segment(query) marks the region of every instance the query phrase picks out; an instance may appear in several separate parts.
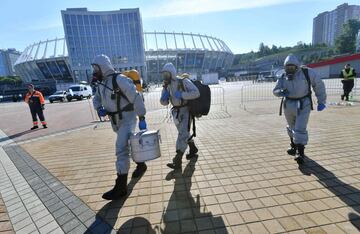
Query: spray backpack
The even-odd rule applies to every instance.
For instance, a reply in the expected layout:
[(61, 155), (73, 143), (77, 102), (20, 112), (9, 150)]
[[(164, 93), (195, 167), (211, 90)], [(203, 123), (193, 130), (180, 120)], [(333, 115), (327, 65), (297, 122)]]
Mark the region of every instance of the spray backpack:
[[(199, 81), (193, 81), (189, 79), (198, 89), (200, 93), (199, 97), (195, 99), (187, 101), (187, 105), (189, 109), (190, 114), (195, 117), (199, 118), (202, 116), (207, 116), (210, 110), (211, 100), (211, 91), (208, 85), (204, 85)], [(183, 83), (183, 79), (180, 80), (180, 85), (182, 90), (185, 91), (184, 85)]]
[(143, 91), (142, 88), (141, 79), (140, 75), (138, 71), (134, 69), (127, 71), (123, 71), (121, 74), (126, 76), (127, 77), (131, 79), (136, 87), (136, 90), (141, 93)]
[[(196, 137), (196, 132), (195, 117), (200, 118), (201, 116), (205, 116), (209, 114), (211, 103), (211, 91), (208, 85), (204, 85), (199, 81), (193, 81), (189, 79), (198, 89), (200, 93), (199, 97), (195, 99), (187, 101), (187, 105), (189, 109), (190, 116), (190, 120), (188, 126), (188, 131), (190, 131), (191, 123), (192, 121), (193, 127), (193, 133), (188, 140), (189, 141), (194, 137)], [(185, 78), (180, 80), (180, 86), (183, 91), (186, 91), (184, 87), (183, 80), (188, 78)]]

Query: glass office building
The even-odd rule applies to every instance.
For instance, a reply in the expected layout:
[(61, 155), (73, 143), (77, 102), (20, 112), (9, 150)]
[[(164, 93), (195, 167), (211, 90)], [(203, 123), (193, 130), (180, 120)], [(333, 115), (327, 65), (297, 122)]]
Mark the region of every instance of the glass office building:
[(123, 9), (116, 11), (97, 12), (89, 11), (85, 8), (73, 8), (61, 11), (62, 16), (66, 42), (68, 47), (69, 61), (73, 71), (76, 81), (90, 81), (91, 77), (91, 63), (95, 56), (99, 54), (106, 54), (111, 60), (115, 69), (120, 71), (124, 70), (135, 69), (139, 71), (143, 77), (146, 76), (145, 55), (144, 47), (142, 23), (139, 9)]

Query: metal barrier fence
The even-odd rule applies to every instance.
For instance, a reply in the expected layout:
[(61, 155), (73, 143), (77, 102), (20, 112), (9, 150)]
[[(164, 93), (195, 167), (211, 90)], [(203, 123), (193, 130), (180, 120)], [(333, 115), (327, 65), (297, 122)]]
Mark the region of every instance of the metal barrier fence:
[[(164, 110), (165, 114), (163, 115), (167, 116), (168, 114), (169, 106), (165, 106), (161, 105), (160, 100), (161, 94), (161, 90), (158, 89), (153, 91), (145, 92), (144, 95), (145, 104), (147, 112), (153, 111)], [(213, 108), (214, 106), (219, 107), (216, 109), (219, 109), (224, 110), (225, 106), (225, 95), (224, 88), (222, 87), (214, 86), (210, 86), (211, 92), (211, 104)], [(94, 121), (98, 121), (99, 119), (97, 114), (92, 105), (92, 103), (89, 99), (89, 106), (92, 117)], [(163, 118), (163, 116), (160, 117)]]
[[(241, 105), (243, 106), (247, 103), (260, 101), (263, 102), (277, 100), (278, 98), (273, 95), (272, 91), (275, 86), (276, 82), (270, 82), (268, 83), (261, 83), (249, 84), (249, 83), (242, 85), (240, 93)], [(328, 98), (334, 96), (340, 98), (340, 96), (343, 92), (343, 87), (340, 79), (323, 79), (326, 89)], [(354, 83), (354, 87), (350, 95), (352, 100), (360, 95), (360, 82), (355, 79)]]

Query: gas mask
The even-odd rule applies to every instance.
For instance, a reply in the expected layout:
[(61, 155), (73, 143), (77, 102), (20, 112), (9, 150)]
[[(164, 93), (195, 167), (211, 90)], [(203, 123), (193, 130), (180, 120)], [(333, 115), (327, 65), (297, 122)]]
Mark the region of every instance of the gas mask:
[(167, 71), (166, 71), (162, 73), (163, 77), (163, 81), (164, 85), (165, 86), (169, 85), (171, 82), (171, 73)]
[(103, 80), (103, 76), (100, 66), (96, 64), (92, 64), (93, 73), (91, 74), (93, 74), (92, 83), (101, 82)]
[(295, 74), (298, 70), (298, 66), (291, 64), (285, 66), (285, 71), (287, 79), (290, 80), (294, 79), (294, 76)]

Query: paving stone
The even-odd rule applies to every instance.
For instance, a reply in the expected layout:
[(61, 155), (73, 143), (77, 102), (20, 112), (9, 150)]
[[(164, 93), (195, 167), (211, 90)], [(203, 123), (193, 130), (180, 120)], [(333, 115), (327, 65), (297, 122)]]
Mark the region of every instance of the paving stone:
[(72, 219), (70, 220), (64, 224), (62, 225), (61, 226), (61, 227), (65, 233), (67, 233), (71, 231), (76, 228), (77, 228), (82, 225), (77, 219)]
[(69, 210), (68, 213), (66, 213), (60, 217), (56, 218), (56, 219), (59, 224), (60, 225), (62, 226), (68, 222), (68, 221), (76, 219), (75, 218), (75, 217)]
[[(238, 107), (242, 88), (231, 82), (228, 88), (220, 86), (226, 90), (225, 97), (231, 100), (227, 105), (228, 117), (220, 119), (216, 117), (202, 117), (198, 122), (198, 135), (196, 142), (200, 150), (194, 171), (184, 158), (182, 171), (175, 174), (169, 182), (165, 179), (170, 171), (166, 166), (167, 160), (173, 156), (175, 146), (176, 130), (172, 122), (155, 122), (150, 119), (165, 115), (149, 112), (149, 124), (152, 128), (161, 130), (163, 141), (161, 148), (162, 157), (148, 163), (148, 169), (144, 176), (135, 184), (126, 201), (110, 202), (101, 200), (101, 194), (114, 184), (114, 147), (115, 135), (108, 126), (81, 130), (20, 145), (33, 156), (43, 166), (35, 165), (28, 154), (25, 158), (26, 165), (30, 165), (45, 179), (40, 181), (46, 188), (35, 184), (36, 178), (31, 176), (32, 185), (45, 194), (46, 189), (56, 190), (56, 194), (67, 206), (68, 210), (53, 205), (54, 217), (64, 217), (71, 209), (86, 226), (105, 226), (85, 211), (84, 203), (100, 217), (119, 228), (121, 224), (117, 221), (125, 217), (129, 220), (141, 214), (152, 226), (159, 225), (172, 233), (181, 232), (185, 220), (196, 224), (196, 231), (189, 227), (186, 231), (215, 233), (280, 232), (298, 233), (327, 231), (332, 230), (353, 231), (354, 224), (349, 221), (348, 215), (359, 205), (357, 196), (360, 178), (357, 171), (358, 167), (360, 146), (358, 142), (360, 129), (360, 119), (354, 118), (341, 122), (345, 111), (353, 116), (360, 115), (360, 109), (355, 106), (341, 109), (331, 105), (326, 112), (320, 114), (313, 112), (309, 122), (310, 142), (306, 149), (308, 156), (304, 170), (311, 171), (311, 176), (306, 175), (285, 151), (289, 144), (284, 117), (277, 117), (279, 100), (260, 102), (246, 102), (246, 111)], [(142, 230), (143, 226), (131, 227), (123, 228), (127, 233)], [(274, 84), (265, 84), (270, 95)], [(136, 164), (130, 163), (130, 175)], [(62, 189), (57, 182), (61, 182), (67, 186)], [(75, 155), (66, 152), (81, 151)], [(52, 145), (54, 150), (43, 147)], [(108, 212), (115, 209), (119, 212)], [(95, 148), (94, 135), (97, 143)], [(218, 115), (212, 110), (212, 115)], [(268, 160), (270, 154), (272, 160)]]
[(18, 234), (25, 234), (37, 232), (38, 230), (34, 224), (31, 224), (15, 232)]
[(49, 222), (45, 225), (41, 227), (40, 228), (40, 233), (51, 233), (52, 231), (57, 229), (58, 227), (58, 223), (57, 225), (56, 221), (51, 221), (53, 222)]

